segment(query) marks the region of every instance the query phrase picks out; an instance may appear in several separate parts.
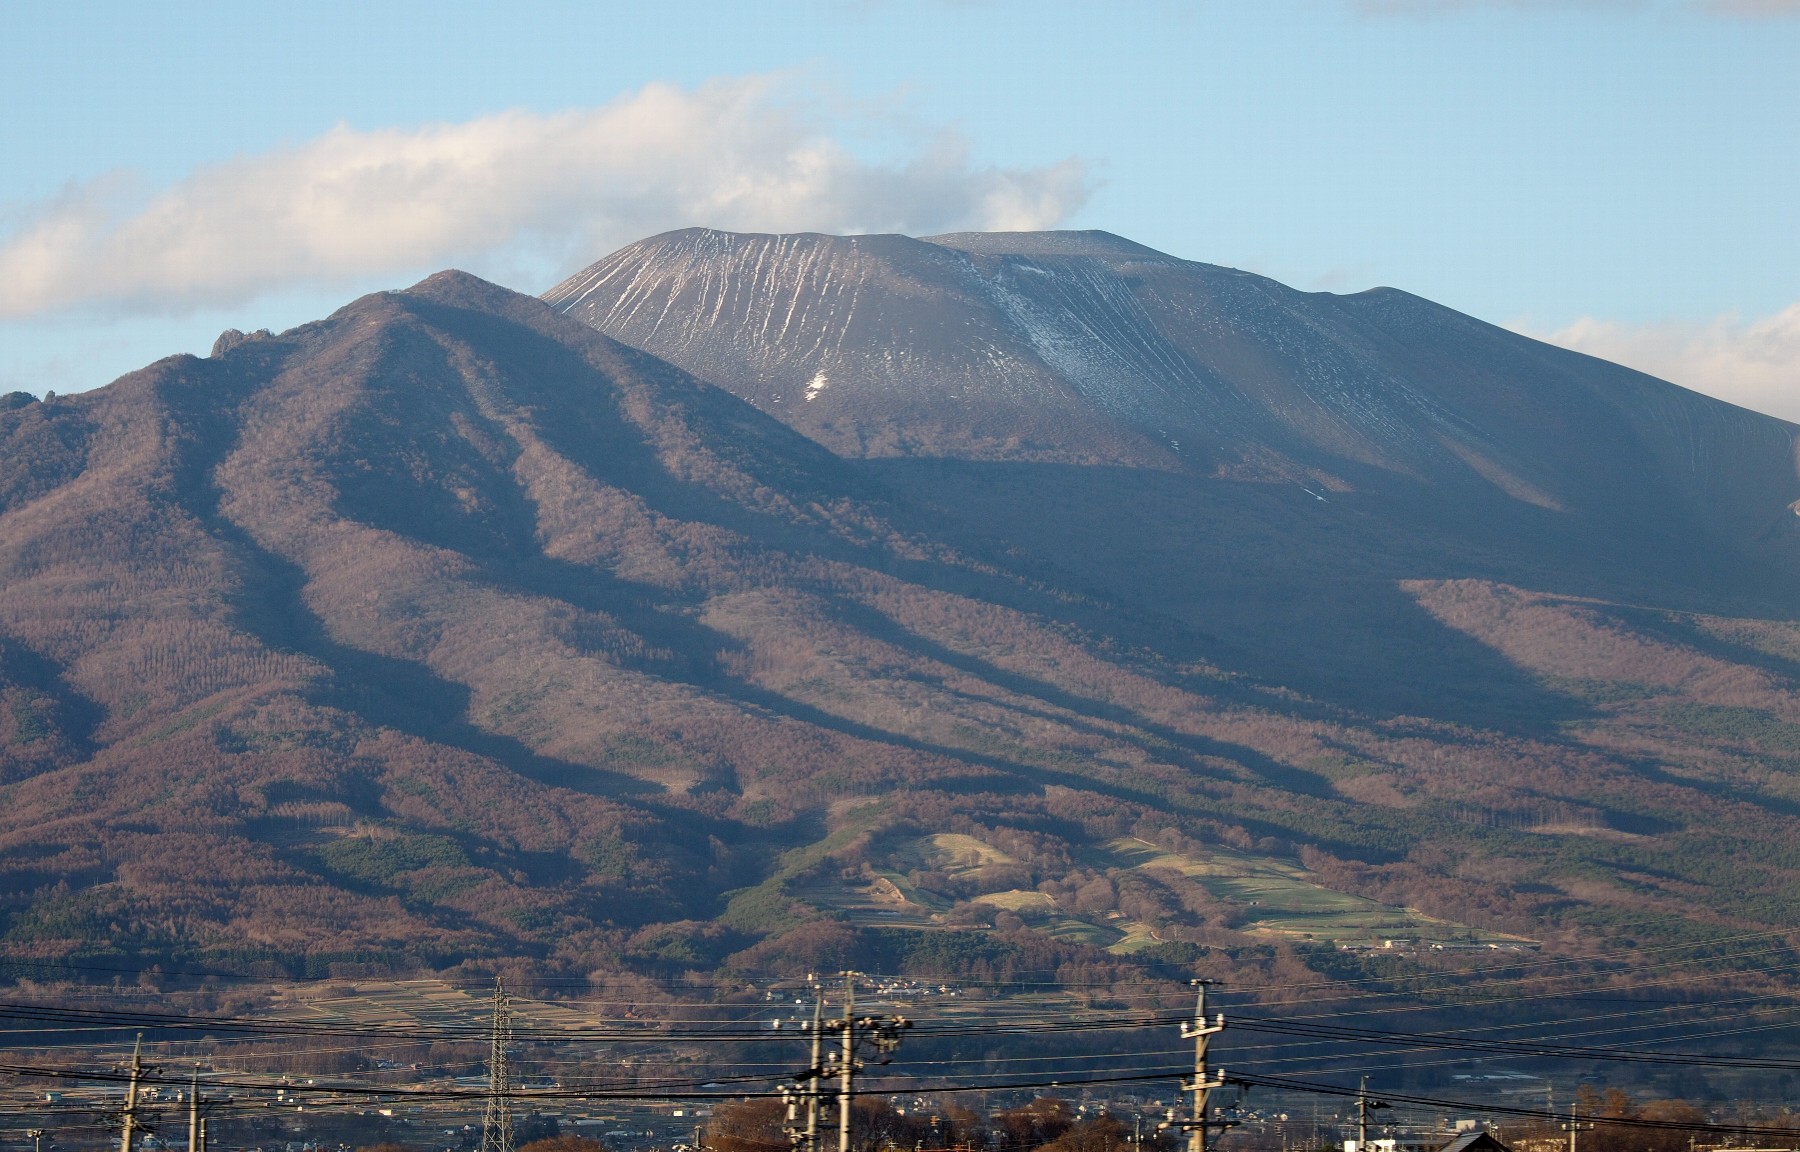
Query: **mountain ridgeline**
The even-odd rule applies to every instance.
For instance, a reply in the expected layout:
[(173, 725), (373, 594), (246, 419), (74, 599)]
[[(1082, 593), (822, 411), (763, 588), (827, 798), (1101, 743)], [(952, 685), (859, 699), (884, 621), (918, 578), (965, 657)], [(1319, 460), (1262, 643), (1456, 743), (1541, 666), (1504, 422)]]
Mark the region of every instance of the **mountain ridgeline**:
[(939, 532), (1022, 557), (1239, 646), (1239, 667), (1311, 688), (1382, 693), (1386, 708), (1440, 712), (1446, 692), (1492, 693), (1479, 670), (1450, 663), (1443, 641), (1405, 626), (1418, 609), (1398, 584), (1416, 576), (1476, 575), (1568, 591), (1676, 605), (1757, 603), (1757, 611), (1786, 612), (1799, 540), (1794, 427), (1614, 365), (1539, 343), (1388, 288), (1348, 296), (1299, 292), (1250, 273), (1175, 259), (1106, 233), (973, 234), (936, 237), (745, 236), (695, 229), (654, 237), (616, 252), (544, 295), (556, 309), (723, 387), (933, 507)]
[(202, 964), (315, 975), (507, 964), (565, 973), (987, 966), (1278, 965), (1396, 936), (1582, 953), (1792, 926), (1800, 863), (1800, 490), (1794, 426), (1506, 332), (1395, 290), (1315, 295), (1095, 233), (832, 237), (736, 235), (692, 229), (631, 244), (536, 300), (452, 271), (284, 333), (227, 334), (209, 358), (172, 357), (84, 395), (0, 405), (0, 963)]
[(1591, 358), (1548, 347), (1389, 288), (1347, 296), (1298, 292), (1254, 274), (1175, 259), (1105, 233), (964, 234), (930, 238), (737, 235), (688, 229), (625, 247), (544, 295), (559, 311), (732, 391), (847, 458), (909, 457), (1147, 467), (1221, 479), (1304, 483), (1328, 491), (1391, 487), (1402, 478), (1451, 500), (1491, 491), (1536, 507), (1655, 519), (1730, 516), (1739, 530), (1770, 527), (1786, 507), (1749, 507), (1793, 485), (1793, 440), (1788, 426)]

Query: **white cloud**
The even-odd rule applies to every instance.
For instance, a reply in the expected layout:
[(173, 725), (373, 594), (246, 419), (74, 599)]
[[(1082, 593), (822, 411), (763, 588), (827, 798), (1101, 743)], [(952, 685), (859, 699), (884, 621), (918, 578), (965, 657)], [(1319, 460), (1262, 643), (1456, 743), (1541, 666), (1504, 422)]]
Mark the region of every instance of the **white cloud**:
[(1800, 302), (1773, 315), (1750, 321), (1727, 315), (1705, 323), (1628, 324), (1584, 318), (1559, 330), (1527, 334), (1568, 348), (1621, 363), (1700, 392), (1785, 419), (1800, 422)]
[(362, 131), (340, 126), (305, 144), (196, 170), (171, 188), (134, 196), (128, 173), (74, 187), (32, 211), (0, 243), (0, 319), (96, 308), (147, 315), (238, 303), (273, 290), (305, 286), (339, 286), (455, 265), (473, 268), (584, 263), (641, 236), (694, 223), (736, 230), (858, 232), (1045, 228), (1059, 223), (1086, 200), (1089, 179), (1079, 160), (1026, 169), (978, 167), (954, 132), (908, 142), (901, 160), (881, 164), (858, 158), (840, 136), (893, 128), (891, 123), (833, 121), (807, 112), (770, 77), (715, 81), (692, 91), (658, 84), (601, 107), (549, 115), (513, 111), (460, 124)]

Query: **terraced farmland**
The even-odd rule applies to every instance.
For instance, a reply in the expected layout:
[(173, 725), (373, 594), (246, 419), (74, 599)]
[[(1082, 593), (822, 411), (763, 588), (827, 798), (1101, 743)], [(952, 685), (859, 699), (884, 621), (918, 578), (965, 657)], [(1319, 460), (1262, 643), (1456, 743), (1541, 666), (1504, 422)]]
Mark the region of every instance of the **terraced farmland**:
[(1219, 899), (1246, 907), (1244, 930), (1340, 943), (1378, 944), (1385, 940), (1416, 940), (1427, 943), (1522, 945), (1534, 943), (1526, 938), (1481, 930), (1321, 886), (1297, 861), (1248, 855), (1222, 846), (1211, 847), (1203, 858), (1172, 852), (1140, 839), (1126, 836), (1106, 844), (1107, 853), (1124, 869), (1170, 870), (1198, 882)]
[[(814, 906), (841, 914), (854, 924), (927, 930), (970, 926), (972, 917), (1016, 917), (1040, 933), (1125, 954), (1182, 937), (1176, 920), (1138, 919), (1117, 910), (1094, 912), (1029, 883), (1029, 869), (1008, 852), (977, 837), (959, 833), (937, 833), (894, 845), (879, 862), (827, 879), (814, 878), (789, 889), (789, 895)], [(1534, 945), (1528, 938), (1483, 930), (1329, 888), (1296, 860), (1247, 854), (1218, 844), (1183, 854), (1132, 836), (1105, 842), (1079, 863), (1090, 871), (1114, 880), (1133, 872), (1168, 881), (1171, 875), (1196, 884), (1227, 909), (1239, 933), (1358, 947), (1517, 947)]]

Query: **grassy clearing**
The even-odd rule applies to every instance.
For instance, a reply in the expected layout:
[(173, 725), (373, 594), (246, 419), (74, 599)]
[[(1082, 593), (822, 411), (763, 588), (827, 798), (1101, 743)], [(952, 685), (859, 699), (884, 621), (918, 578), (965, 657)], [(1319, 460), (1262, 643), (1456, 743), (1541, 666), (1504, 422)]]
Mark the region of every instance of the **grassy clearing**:
[(1109, 950), (1117, 954), (1128, 955), (1163, 942), (1157, 935), (1153, 927), (1136, 921), (1122, 921), (1114, 926), (1122, 932), (1121, 938), (1109, 946)]
[(1125, 935), (1113, 927), (1104, 927), (1070, 917), (1058, 916), (1034, 925), (1038, 931), (1063, 941), (1087, 944), (1096, 947), (1112, 950), (1116, 948)]
[(1014, 857), (972, 836), (952, 833), (940, 833), (923, 838), (914, 844), (914, 852), (926, 866), (938, 868), (953, 876), (958, 876), (989, 865), (1016, 863)]
[(1006, 891), (985, 894), (975, 897), (974, 901), (1028, 916), (1033, 914), (1048, 915), (1058, 911), (1058, 905), (1049, 895), (1035, 891), (1014, 889)]

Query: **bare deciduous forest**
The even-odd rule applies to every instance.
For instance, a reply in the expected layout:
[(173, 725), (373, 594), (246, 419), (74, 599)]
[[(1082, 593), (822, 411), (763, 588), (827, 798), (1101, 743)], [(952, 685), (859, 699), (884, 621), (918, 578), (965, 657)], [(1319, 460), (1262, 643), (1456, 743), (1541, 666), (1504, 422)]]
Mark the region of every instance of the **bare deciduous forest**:
[[(1572, 402), (1636, 455), (1543, 465), (1526, 499), (1453, 453), (1459, 481), (1350, 461), (1325, 495), (1279, 476), (1066, 459), (841, 458), (737, 397), (524, 297), (451, 272), (286, 333), (241, 339), (211, 358), (171, 357), (82, 397), (6, 400), (0, 433), (0, 959), (27, 976), (48, 961), (147, 971), (195, 966), (294, 978), (460, 970), (593, 980), (866, 967), (987, 980), (1183, 976), (1197, 964), (1266, 981), (1392, 974), (1401, 955), (1451, 965), (1499, 950), (1593, 957), (1800, 927), (1800, 649), (1791, 428), (1512, 336), (1509, 353), (1582, 388)], [(1451, 323), (1421, 303), (1412, 329), (1386, 298), (1357, 303), (1411, 369), (1496, 406), (1450, 345), (1404, 334)], [(1667, 462), (1688, 449), (1734, 460), (1702, 481)]]

